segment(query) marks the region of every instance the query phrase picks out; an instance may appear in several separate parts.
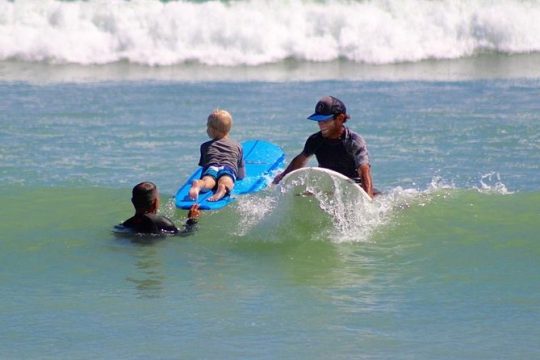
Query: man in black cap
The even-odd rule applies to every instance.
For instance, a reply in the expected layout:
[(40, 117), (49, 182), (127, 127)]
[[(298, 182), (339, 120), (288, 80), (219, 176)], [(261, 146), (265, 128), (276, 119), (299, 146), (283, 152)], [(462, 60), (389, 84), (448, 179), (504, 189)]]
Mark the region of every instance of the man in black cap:
[(303, 151), (294, 158), (285, 170), (274, 178), (274, 184), (279, 183), (284, 176), (292, 171), (305, 166), (311, 156), (315, 155), (320, 167), (330, 169), (340, 173), (358, 182), (370, 197), (373, 197), (373, 189), (371, 171), (366, 143), (362, 137), (348, 128), (344, 124), (351, 117), (347, 114), (345, 104), (340, 100), (331, 96), (325, 96), (316, 104), (315, 113), (308, 117), (309, 120), (317, 121), (320, 131), (312, 135), (307, 139)]

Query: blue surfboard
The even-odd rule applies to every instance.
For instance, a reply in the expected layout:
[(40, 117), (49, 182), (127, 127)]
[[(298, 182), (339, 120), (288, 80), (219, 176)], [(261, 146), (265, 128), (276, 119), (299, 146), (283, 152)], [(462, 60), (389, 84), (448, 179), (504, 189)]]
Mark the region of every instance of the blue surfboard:
[(200, 193), (197, 202), (190, 199), (188, 193), (193, 180), (201, 178), (202, 168), (199, 166), (183, 185), (178, 190), (175, 197), (177, 208), (188, 209), (196, 202), (200, 204), (200, 209), (205, 210), (216, 210), (222, 208), (232, 202), (238, 196), (253, 193), (266, 188), (270, 180), (268, 175), (273, 171), (283, 166), (285, 155), (280, 147), (272, 143), (261, 140), (246, 140), (242, 144), (245, 166), (245, 176), (242, 180), (237, 180), (231, 194), (215, 202), (211, 202), (207, 200), (213, 193), (211, 190), (204, 193)]

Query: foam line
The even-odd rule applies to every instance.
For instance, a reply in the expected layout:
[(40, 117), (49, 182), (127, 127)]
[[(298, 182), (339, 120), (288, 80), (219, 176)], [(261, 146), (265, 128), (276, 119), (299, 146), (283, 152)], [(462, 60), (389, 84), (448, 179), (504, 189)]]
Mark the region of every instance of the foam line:
[(540, 2), (514, 0), (488, 1), (447, 0), (443, 1), (409, 0), (365, 1), (306, 1), (294, 0), (286, 1), (254, 0), (227, 2), (211, 1), (203, 2), (173, 1), (167, 2), (140, 0), (129, 1), (111, 0), (68, 1), (42, 0), (0, 0), (0, 60), (41, 61), (49, 63), (104, 64), (122, 61), (148, 66), (199, 63), (214, 66), (226, 66), (271, 64), (290, 59), (301, 61), (327, 62), (343, 59), (358, 63), (379, 64), (422, 61), (428, 59), (456, 59), (487, 51), (509, 54), (540, 52)]

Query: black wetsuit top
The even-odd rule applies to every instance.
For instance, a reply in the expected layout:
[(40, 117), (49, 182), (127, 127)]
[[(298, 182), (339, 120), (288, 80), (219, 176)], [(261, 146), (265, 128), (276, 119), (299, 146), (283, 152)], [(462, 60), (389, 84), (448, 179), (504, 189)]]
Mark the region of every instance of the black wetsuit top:
[(123, 226), (132, 230), (137, 233), (152, 234), (176, 234), (180, 231), (174, 224), (171, 220), (166, 217), (160, 215), (148, 213), (141, 215), (136, 215), (127, 220), (122, 223)]

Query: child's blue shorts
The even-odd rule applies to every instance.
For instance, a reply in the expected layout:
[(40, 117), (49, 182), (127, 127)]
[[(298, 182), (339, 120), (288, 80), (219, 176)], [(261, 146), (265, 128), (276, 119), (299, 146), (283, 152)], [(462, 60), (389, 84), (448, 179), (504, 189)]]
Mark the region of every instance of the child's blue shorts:
[(236, 180), (236, 176), (234, 170), (227, 166), (212, 166), (214, 165), (207, 167), (203, 172), (201, 176), (201, 178), (205, 176), (209, 176), (215, 179), (215, 180), (219, 180), (220, 177), (224, 176), (228, 176), (232, 178), (233, 182), (237, 181)]

